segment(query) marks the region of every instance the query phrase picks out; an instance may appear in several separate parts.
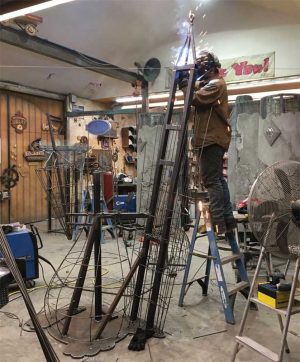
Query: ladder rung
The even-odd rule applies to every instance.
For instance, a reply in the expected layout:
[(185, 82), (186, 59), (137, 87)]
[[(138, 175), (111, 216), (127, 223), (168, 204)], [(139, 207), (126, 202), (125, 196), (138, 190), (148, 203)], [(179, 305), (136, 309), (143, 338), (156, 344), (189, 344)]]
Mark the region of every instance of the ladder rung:
[(279, 358), (278, 354), (275, 353), (269, 349), (253, 340), (251, 338), (243, 336), (236, 336), (236, 339), (238, 343), (252, 350), (257, 352), (270, 360), (275, 362), (279, 362), (280, 359)]
[(226, 256), (222, 258), (221, 259), (221, 264), (223, 265), (239, 259), (241, 258), (241, 255), (239, 254), (231, 254), (233, 255)]
[(165, 127), (165, 129), (177, 131), (180, 131), (181, 129), (181, 125), (171, 124), (167, 124)]
[(202, 258), (210, 259), (212, 260), (216, 259), (216, 258), (210, 255), (200, 252), (194, 252), (196, 251), (192, 252), (192, 255)]
[(104, 225), (106, 226), (102, 226), (102, 230), (114, 229), (115, 228), (111, 225)]
[(120, 225), (120, 227), (118, 224), (118, 228), (121, 230), (130, 231), (134, 231), (137, 229), (135, 227), (131, 227), (125, 226)]
[(236, 284), (235, 285), (233, 289), (229, 290), (228, 291), (228, 295), (230, 296), (237, 293), (239, 291), (249, 286), (249, 283), (245, 281), (242, 281)]
[(174, 166), (174, 162), (172, 161), (165, 160), (161, 159), (160, 161), (160, 165), (169, 166)]
[(232, 251), (231, 247), (229, 245), (227, 246), (222, 246), (218, 244), (218, 249), (224, 251)]

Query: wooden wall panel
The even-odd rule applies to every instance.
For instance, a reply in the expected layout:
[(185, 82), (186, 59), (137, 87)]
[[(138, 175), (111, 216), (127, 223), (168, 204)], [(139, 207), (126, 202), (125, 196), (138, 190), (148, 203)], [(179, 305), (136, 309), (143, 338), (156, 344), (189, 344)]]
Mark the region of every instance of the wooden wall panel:
[[(1, 154), (0, 171), (0, 175), (2, 175), (4, 169), (6, 169), (8, 165), (8, 142), (7, 119), (7, 95), (0, 93), (0, 133), (1, 145), (0, 150)], [(9, 200), (0, 201), (0, 223), (7, 223), (9, 220)], [(0, 191), (4, 190), (4, 186), (0, 183)]]
[[(30, 143), (36, 139), (41, 137), (44, 144), (50, 144), (50, 138), (49, 131), (42, 131), (42, 123), (47, 124), (47, 120), (46, 113), (48, 112), (58, 117), (63, 117), (63, 102), (39, 97), (8, 92), (6, 94), (2, 91), (1, 96), (1, 126), (0, 135), (6, 131), (4, 123), (8, 122), (2, 122), (2, 118), (7, 120), (7, 114), (5, 114), (3, 98), (9, 98), (8, 106), (8, 110), (10, 117), (14, 116), (18, 111), (27, 119), (27, 126), (23, 133), (17, 133), (13, 127), (9, 126), (10, 142), (10, 147), (9, 154), (11, 165), (16, 165), (19, 173), (19, 180), (18, 185), (11, 189), (11, 197), (10, 206), (11, 204), (10, 222), (20, 221), (26, 223), (47, 219), (47, 205), (46, 194), (42, 188), (36, 174), (35, 169), (42, 166), (44, 162), (28, 162), (24, 157), (24, 152), (28, 150)], [(4, 144), (1, 150), (3, 153), (5, 146), (7, 150), (7, 144)], [(5, 207), (0, 205), (2, 214)]]

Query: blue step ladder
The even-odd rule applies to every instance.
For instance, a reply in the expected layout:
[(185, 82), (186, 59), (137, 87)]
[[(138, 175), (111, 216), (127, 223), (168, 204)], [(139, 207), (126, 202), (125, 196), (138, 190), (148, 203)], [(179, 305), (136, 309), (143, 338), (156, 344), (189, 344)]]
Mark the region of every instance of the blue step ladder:
[[(246, 269), (244, 264), (243, 255), (240, 251), (238, 244), (235, 238), (234, 232), (226, 233), (226, 238), (229, 244), (224, 247), (218, 245), (211, 222), (207, 193), (201, 192), (202, 201), (200, 201), (201, 209), (197, 214), (192, 236), (182, 285), (178, 305), (182, 307), (183, 306), (184, 298), (190, 286), (196, 281), (201, 286), (203, 295), (207, 296), (212, 260), (214, 267), (217, 281), (226, 322), (230, 324), (235, 324), (235, 320), (233, 310), (235, 299), (238, 292), (241, 292), (244, 297), (247, 298), (250, 284)], [(192, 260), (192, 256), (194, 256), (206, 259), (206, 267), (204, 276), (190, 282), (188, 282), (188, 278)], [(224, 273), (223, 266), (223, 265), (230, 263), (235, 263), (236, 269), (239, 273), (236, 284), (230, 290), (227, 285)], [(207, 254), (194, 251), (196, 239), (205, 236), (209, 237), (208, 238), (209, 245)], [(200, 223), (201, 215), (202, 215), (206, 229), (206, 234), (198, 236), (198, 227)], [(231, 255), (226, 256), (221, 258), (219, 250), (231, 251)]]
[[(91, 186), (87, 186), (89, 187), (87, 189), (82, 191), (82, 195), (81, 202), (79, 210), (80, 215), (81, 214), (86, 212), (86, 202), (89, 202), (90, 208), (89, 212), (94, 213), (93, 191)], [(93, 216), (87, 216), (89, 217), (85, 220), (86, 217), (81, 215), (78, 219), (73, 235), (73, 240), (76, 240), (76, 238), (78, 234), (80, 229), (82, 228), (83, 224), (91, 225), (93, 220)], [(102, 225), (102, 231), (108, 230), (113, 238), (115, 238), (115, 227), (112, 222), (111, 218), (105, 218), (107, 225)], [(108, 212), (108, 209), (105, 201), (102, 197), (100, 201), (101, 209), (104, 212)], [(102, 239), (104, 234), (102, 232)]]

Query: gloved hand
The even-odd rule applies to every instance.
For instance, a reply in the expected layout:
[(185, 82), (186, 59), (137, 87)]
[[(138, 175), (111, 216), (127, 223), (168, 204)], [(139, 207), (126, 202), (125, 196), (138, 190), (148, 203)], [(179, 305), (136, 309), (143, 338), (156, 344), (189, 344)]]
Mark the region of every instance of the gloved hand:
[(178, 85), (179, 89), (180, 90), (181, 90), (187, 87), (188, 85), (188, 80), (189, 79), (185, 78), (181, 80)]
[(183, 72), (180, 72), (178, 82), (178, 86), (180, 90), (181, 90), (186, 87), (187, 87), (189, 78), (189, 72), (185, 71), (181, 71)]

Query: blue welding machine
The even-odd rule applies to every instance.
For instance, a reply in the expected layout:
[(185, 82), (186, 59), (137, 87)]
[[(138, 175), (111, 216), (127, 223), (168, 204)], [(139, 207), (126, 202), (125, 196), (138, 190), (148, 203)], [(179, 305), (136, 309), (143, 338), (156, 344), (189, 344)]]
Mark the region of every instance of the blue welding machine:
[(128, 194), (130, 195), (118, 195), (114, 196), (114, 209), (117, 210), (125, 212), (136, 212), (136, 195), (133, 193)]
[[(9, 244), (18, 266), (20, 270), (21, 274), (26, 281), (37, 279), (39, 276), (38, 251), (37, 240), (36, 235), (33, 231), (27, 230), (15, 231), (5, 234)], [(0, 253), (0, 258), (2, 257)]]

